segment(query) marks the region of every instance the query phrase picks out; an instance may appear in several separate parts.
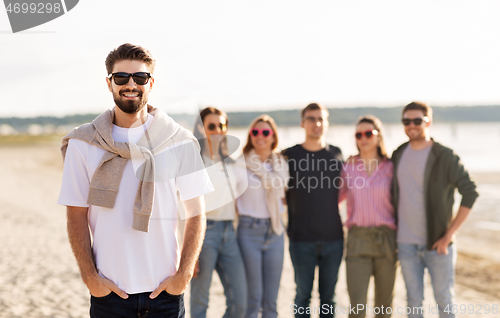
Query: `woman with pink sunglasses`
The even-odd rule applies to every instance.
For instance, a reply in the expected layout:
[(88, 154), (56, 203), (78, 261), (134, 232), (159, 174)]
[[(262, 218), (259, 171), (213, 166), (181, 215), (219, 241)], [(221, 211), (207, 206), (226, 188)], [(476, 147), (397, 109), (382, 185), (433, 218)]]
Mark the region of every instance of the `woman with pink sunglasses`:
[[(367, 292), (370, 279), (373, 274), (375, 285), (375, 303), (373, 307), (377, 317), (391, 317), (390, 312), (387, 308), (392, 306), (393, 294), (397, 263), (396, 248), (396, 224), (394, 211), (391, 201), (391, 188), (393, 172), (393, 164), (388, 158), (383, 138), (381, 121), (373, 116), (364, 116), (357, 121), (355, 136), (359, 155), (349, 158), (342, 172), (342, 186), (340, 190), (339, 202), (346, 198), (347, 208), (347, 219), (345, 226), (349, 229), (346, 250), (346, 263), (347, 283), (351, 306), (356, 308), (358, 304), (366, 306), (367, 302)], [(350, 313), (349, 317), (365, 317), (367, 310), (360, 310), (355, 313)]]
[(252, 122), (243, 151), (246, 167), (240, 166), (240, 174), (248, 177), (248, 188), (237, 200), (237, 208), (239, 217), (238, 232), (237, 230), (238, 241), (245, 265), (248, 293), (247, 309), (245, 317), (250, 318), (257, 317), (262, 309), (262, 318), (277, 317), (277, 300), (282, 270), (284, 254), (284, 227), (280, 216), (284, 211), (284, 203), (285, 191), (288, 180), (288, 164), (280, 153), (275, 151), (278, 144), (277, 127), (273, 119), (266, 114), (258, 117)]

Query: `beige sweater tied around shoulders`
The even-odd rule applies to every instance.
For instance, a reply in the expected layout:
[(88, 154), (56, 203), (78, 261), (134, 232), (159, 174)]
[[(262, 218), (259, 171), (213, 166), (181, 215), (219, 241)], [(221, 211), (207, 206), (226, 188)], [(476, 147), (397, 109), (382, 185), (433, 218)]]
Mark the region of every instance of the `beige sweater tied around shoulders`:
[(140, 173), (139, 183), (133, 209), (133, 221), (132, 228), (139, 231), (148, 232), (153, 203), (155, 187), (155, 167), (154, 156), (173, 143), (189, 139), (194, 140), (199, 147), (198, 142), (190, 132), (179, 125), (162, 110), (147, 105), (148, 113), (154, 116), (153, 121), (137, 143), (127, 142), (115, 142), (112, 137), (114, 109), (108, 110), (97, 117), (93, 121), (76, 128), (63, 138), (61, 150), (64, 159), (70, 138), (78, 139), (107, 151), (101, 159), (91, 180), (87, 203), (93, 205), (109, 208), (113, 208), (115, 203), (123, 172), (128, 160), (132, 158), (136, 159), (143, 158), (145, 162)]

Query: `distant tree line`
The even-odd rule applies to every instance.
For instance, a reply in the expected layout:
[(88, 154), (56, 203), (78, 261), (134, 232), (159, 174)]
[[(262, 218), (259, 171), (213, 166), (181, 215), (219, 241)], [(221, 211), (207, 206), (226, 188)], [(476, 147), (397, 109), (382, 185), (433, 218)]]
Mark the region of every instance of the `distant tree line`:
[[(433, 107), (433, 118), (435, 122), (500, 122), (500, 106), (455, 106), (451, 107)], [(368, 114), (376, 116), (384, 123), (399, 123), (401, 120), (403, 106), (398, 107), (383, 108), (373, 107), (339, 108), (329, 108), (329, 122), (332, 124), (352, 124), (356, 122), (359, 117)], [(297, 126), (300, 122), (300, 110), (280, 110), (265, 112), (274, 118), (277, 124), (281, 126)], [(256, 117), (264, 112), (232, 112), (228, 114), (231, 126), (247, 126)]]
[[(434, 122), (500, 122), (500, 105), (498, 106), (464, 106), (442, 107), (434, 107)], [(360, 116), (369, 114), (377, 116), (384, 123), (400, 123), (402, 107), (381, 108), (375, 107), (358, 107), (354, 108), (329, 108), (330, 115), (329, 122), (332, 124), (353, 124)], [(14, 117), (0, 117), (0, 124), (7, 124), (13, 127), (25, 127), (33, 124), (44, 125), (64, 126), (71, 125), (76, 126), (86, 122), (90, 122), (99, 114), (80, 114), (61, 117), (49, 116), (43, 116), (26, 118)], [(280, 126), (297, 126), (300, 122), (300, 109), (295, 109), (291, 110), (276, 110), (267, 112), (259, 111), (237, 112), (228, 112), (231, 127), (247, 127), (253, 119), (261, 114), (266, 113), (275, 119), (276, 123)], [(168, 114), (177, 121), (194, 122), (194, 115), (188, 114), (180, 114), (173, 113)]]

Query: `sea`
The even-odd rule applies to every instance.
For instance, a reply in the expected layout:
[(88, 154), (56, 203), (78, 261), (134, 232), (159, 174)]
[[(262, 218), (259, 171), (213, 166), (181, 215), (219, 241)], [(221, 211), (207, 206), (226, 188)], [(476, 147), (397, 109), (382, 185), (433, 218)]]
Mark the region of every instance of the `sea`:
[[(487, 173), (500, 172), (500, 122), (483, 122), (481, 123), (434, 123), (430, 128), (430, 135), (436, 141), (454, 150), (470, 173)], [(326, 142), (341, 148), (345, 158), (357, 154), (354, 125), (331, 125), (325, 135)], [(385, 124), (383, 129), (386, 146), (389, 155), (401, 144), (408, 141), (403, 124)], [(305, 138), (305, 131), (299, 127), (278, 127), (278, 136), (279, 140), (278, 149), (283, 149), (303, 142)], [(247, 140), (247, 129), (229, 127), (228, 135), (236, 137), (239, 142), (233, 155), (237, 157)]]

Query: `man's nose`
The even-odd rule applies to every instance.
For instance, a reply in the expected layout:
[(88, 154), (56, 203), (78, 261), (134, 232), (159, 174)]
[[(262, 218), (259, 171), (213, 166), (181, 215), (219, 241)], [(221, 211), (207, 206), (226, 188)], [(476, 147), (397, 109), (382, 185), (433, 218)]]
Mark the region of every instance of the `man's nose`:
[(131, 77), (130, 75), (129, 80), (125, 86), (128, 87), (135, 87), (137, 86), (132, 76)]

